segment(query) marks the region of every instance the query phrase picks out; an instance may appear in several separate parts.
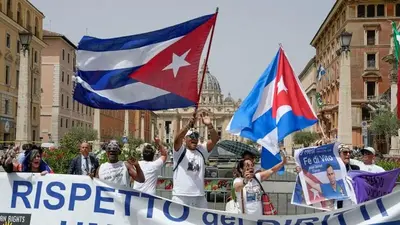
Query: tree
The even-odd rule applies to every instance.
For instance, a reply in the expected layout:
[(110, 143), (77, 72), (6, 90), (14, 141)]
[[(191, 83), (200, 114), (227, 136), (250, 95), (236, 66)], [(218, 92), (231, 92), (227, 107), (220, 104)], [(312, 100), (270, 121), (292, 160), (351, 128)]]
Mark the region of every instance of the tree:
[(399, 126), (399, 122), (395, 114), (389, 110), (385, 109), (381, 109), (374, 113), (370, 127), (370, 129), (376, 136), (380, 136), (380, 135), (384, 137), (387, 145), (387, 152), (389, 152), (390, 148), (390, 137), (392, 136), (396, 136), (398, 133)]
[(319, 137), (319, 136), (317, 133), (309, 131), (298, 131), (300, 132), (296, 132), (293, 137), (293, 140), (295, 144), (301, 144), (307, 147), (311, 145), (311, 143), (315, 142)]
[(77, 127), (74, 127), (67, 132), (60, 141), (60, 145), (59, 148), (51, 151), (49, 150), (45, 151), (42, 158), (46, 161), (55, 173), (66, 174), (70, 163), (73, 158), (76, 157), (79, 151), (79, 146), (82, 142), (87, 141), (85, 142), (95, 141), (97, 138), (97, 131), (93, 129)]

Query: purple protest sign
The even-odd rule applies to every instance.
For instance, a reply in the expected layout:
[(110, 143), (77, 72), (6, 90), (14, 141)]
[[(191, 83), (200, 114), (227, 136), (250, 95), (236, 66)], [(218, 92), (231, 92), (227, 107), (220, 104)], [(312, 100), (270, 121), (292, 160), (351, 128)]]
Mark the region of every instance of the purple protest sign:
[(397, 169), (380, 173), (373, 173), (362, 171), (349, 171), (348, 175), (353, 179), (353, 185), (355, 192), (357, 198), (358, 204), (374, 199), (381, 197), (392, 192), (393, 188), (395, 187), (395, 183), (400, 173), (400, 168)]

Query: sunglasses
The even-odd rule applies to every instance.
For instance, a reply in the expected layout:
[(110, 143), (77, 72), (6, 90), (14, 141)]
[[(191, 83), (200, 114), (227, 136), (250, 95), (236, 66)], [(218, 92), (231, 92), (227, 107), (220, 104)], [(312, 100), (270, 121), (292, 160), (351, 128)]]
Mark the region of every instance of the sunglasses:
[(189, 137), (191, 139), (198, 139), (199, 137), (199, 133), (198, 132), (195, 132), (191, 133), (191, 134), (186, 137)]
[(341, 151), (341, 153), (346, 154), (351, 154), (351, 151)]

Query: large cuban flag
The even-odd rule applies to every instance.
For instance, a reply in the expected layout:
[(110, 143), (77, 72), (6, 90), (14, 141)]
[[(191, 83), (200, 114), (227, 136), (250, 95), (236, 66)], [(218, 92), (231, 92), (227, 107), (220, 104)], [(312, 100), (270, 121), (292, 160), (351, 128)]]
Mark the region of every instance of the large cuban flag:
[(216, 21), (217, 14), (210, 14), (174, 26), (151, 32), (129, 36), (106, 39), (84, 36), (78, 45), (77, 58), (77, 64), (78, 70), (75, 78), (76, 86), (74, 93), (74, 99), (81, 103), (94, 108), (107, 109), (132, 109), (155, 110), (195, 106), (198, 100), (198, 74), (200, 58), (208, 36)]
[(283, 140), (286, 136), (295, 131), (303, 129), (316, 123), (317, 117), (300, 85), (299, 79), (294, 73), (292, 68), (281, 47), (275, 57), (268, 67), (261, 76), (247, 97), (233, 116), (226, 130), (232, 133), (255, 141), (263, 147), (261, 155), (261, 167), (268, 169), (280, 162), (279, 146), (278, 143)]

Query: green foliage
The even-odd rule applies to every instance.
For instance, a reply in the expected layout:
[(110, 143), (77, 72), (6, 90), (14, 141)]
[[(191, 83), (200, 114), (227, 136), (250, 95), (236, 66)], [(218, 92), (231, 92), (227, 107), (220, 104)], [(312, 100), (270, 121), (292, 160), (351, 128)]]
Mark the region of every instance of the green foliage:
[(379, 113), (374, 114), (373, 119), (371, 123), (370, 130), (374, 132), (377, 135), (382, 135), (386, 137), (397, 135), (397, 134), (399, 127), (399, 122), (395, 114), (392, 112), (388, 110), (381, 110), (377, 112)]
[(85, 141), (85, 142), (94, 141), (97, 139), (97, 131), (93, 129), (84, 128), (80, 127), (74, 127), (69, 130), (63, 137), (60, 141), (60, 148), (65, 150), (68, 151), (73, 151), (78, 152), (79, 146), (81, 143)]
[(311, 143), (315, 142), (319, 137), (319, 135), (317, 133), (308, 131), (298, 131), (300, 132), (296, 132), (293, 137), (293, 140), (295, 144), (301, 144), (305, 146), (306, 147), (311, 145)]
[(43, 155), (43, 159), (48, 163), (55, 173), (66, 174), (71, 161), (75, 157), (76, 157), (79, 151), (79, 146), (83, 141), (87, 141), (87, 142), (96, 140), (97, 136), (97, 131), (92, 129), (76, 127), (69, 130), (60, 141), (60, 146), (58, 149), (50, 151), (51, 150), (46, 150)]
[[(133, 158), (139, 160), (141, 157), (141, 152), (138, 150), (143, 146), (144, 142), (142, 139), (136, 138), (132, 136), (128, 137), (128, 143), (124, 145), (123, 144), (122, 139), (123, 141), (123, 136), (122, 136), (111, 138), (117, 140), (121, 147), (122, 152), (119, 158), (120, 160), (125, 161), (129, 159), (129, 158)], [(99, 159), (100, 163), (103, 163), (108, 161), (107, 156), (104, 150), (100, 149), (95, 153)]]

